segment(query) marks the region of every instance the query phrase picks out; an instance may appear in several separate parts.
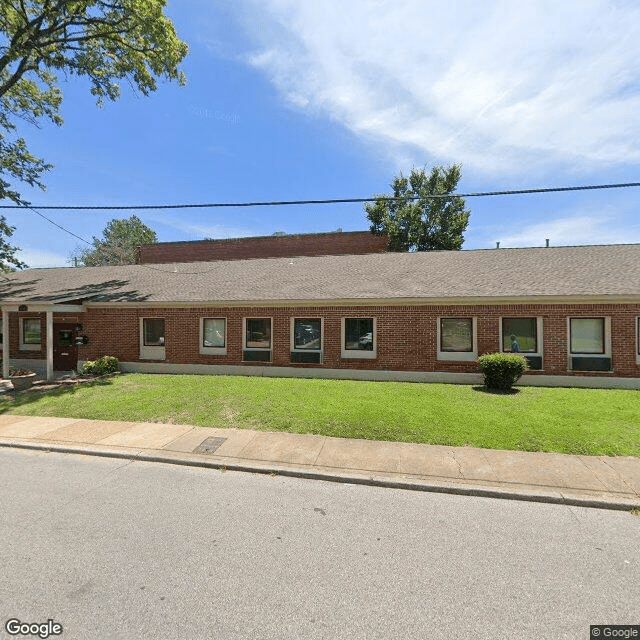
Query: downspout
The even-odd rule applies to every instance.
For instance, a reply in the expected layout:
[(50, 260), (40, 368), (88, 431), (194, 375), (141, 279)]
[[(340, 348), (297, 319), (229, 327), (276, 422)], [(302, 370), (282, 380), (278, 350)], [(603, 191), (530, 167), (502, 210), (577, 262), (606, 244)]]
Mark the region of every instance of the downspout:
[(46, 377), (47, 381), (53, 380), (53, 311), (47, 311), (46, 314)]
[(2, 376), (5, 380), (9, 378), (10, 360), (10, 343), (9, 320), (9, 313), (3, 306), (2, 311), (2, 330), (3, 334), (2, 353), (3, 362), (2, 369)]

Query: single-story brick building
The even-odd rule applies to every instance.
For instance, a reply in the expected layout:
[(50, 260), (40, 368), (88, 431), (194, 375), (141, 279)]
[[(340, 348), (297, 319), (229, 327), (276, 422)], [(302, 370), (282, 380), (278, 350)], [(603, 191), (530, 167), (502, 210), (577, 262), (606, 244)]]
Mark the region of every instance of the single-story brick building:
[(531, 370), (522, 380), (529, 384), (640, 387), (640, 245), (595, 246), (285, 257), (100, 267), (35, 269), (4, 275), (0, 288), (5, 378), (10, 365), (38, 368), (51, 376), (53, 371), (75, 369), (83, 362), (106, 354), (116, 356), (127, 371), (285, 375), (466, 382), (479, 380), (476, 359), (483, 353), (518, 350), (529, 359)]

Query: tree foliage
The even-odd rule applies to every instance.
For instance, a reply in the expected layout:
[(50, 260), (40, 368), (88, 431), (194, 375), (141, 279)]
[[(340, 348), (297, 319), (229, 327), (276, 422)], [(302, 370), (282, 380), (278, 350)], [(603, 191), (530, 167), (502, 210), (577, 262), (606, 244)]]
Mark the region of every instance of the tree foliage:
[(137, 247), (142, 244), (150, 244), (158, 242), (157, 234), (140, 220), (137, 216), (133, 215), (128, 219), (112, 219), (104, 229), (102, 238), (93, 237), (92, 248), (81, 250), (74, 256), (83, 266), (123, 265), (128, 264), (135, 264), (137, 260)]
[(422, 169), (412, 169), (408, 178), (401, 174), (394, 179), (391, 185), (393, 194), (376, 196), (375, 202), (365, 204), (365, 210), (371, 223), (370, 231), (377, 235), (389, 235), (388, 250), (399, 252), (408, 251), (457, 250), (461, 249), (469, 219), (470, 211), (465, 209), (465, 200), (457, 196), (446, 198), (430, 198), (429, 195), (445, 195), (454, 193), (461, 176), (460, 165), (453, 165), (447, 169), (441, 166), (434, 167), (429, 175)]
[(6, 238), (11, 237), (16, 227), (9, 226), (4, 216), (0, 216), (0, 271), (5, 272), (15, 271), (17, 269), (22, 269), (28, 266), (18, 259), (15, 255), (19, 248), (11, 245), (7, 242)]
[(115, 100), (120, 96), (120, 82), (126, 80), (132, 88), (146, 95), (155, 90), (157, 77), (184, 83), (184, 76), (178, 66), (187, 53), (189, 47), (178, 38), (172, 23), (164, 14), (165, 0), (0, 0), (0, 199), (7, 198), (23, 204), (20, 194), (10, 185), (13, 180), (44, 188), (41, 175), (52, 166), (29, 152), (24, 139), (18, 136), (16, 118), (37, 125), (40, 119), (47, 118), (59, 126), (62, 122), (59, 110), (62, 100), (62, 93), (58, 85), (58, 74), (84, 76), (88, 78), (99, 105), (106, 99)]

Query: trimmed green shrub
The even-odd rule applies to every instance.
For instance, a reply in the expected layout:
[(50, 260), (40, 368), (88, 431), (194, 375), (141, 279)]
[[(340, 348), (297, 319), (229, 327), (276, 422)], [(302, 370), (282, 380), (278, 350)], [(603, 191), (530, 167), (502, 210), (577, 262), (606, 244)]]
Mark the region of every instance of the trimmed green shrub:
[(516, 382), (528, 368), (526, 360), (524, 356), (516, 354), (498, 353), (481, 355), (478, 360), (478, 366), (480, 371), (484, 377), (484, 384), (487, 389), (499, 391), (509, 391)]
[(84, 363), (81, 373), (85, 375), (94, 375), (99, 376), (113, 373), (119, 371), (119, 363), (116, 357), (105, 356), (94, 361), (88, 361)]

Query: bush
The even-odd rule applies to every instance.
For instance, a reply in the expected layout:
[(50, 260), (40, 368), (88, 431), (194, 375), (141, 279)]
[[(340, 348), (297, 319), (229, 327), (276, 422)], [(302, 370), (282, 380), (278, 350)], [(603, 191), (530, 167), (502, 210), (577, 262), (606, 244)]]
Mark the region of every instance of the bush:
[(528, 368), (526, 360), (524, 356), (516, 354), (497, 353), (483, 355), (479, 357), (478, 362), (479, 370), (483, 374), (485, 387), (490, 390), (505, 391), (509, 391), (516, 382)]
[(118, 371), (119, 365), (117, 358), (106, 355), (94, 361), (88, 361), (84, 363), (81, 373), (85, 375), (94, 375), (99, 376), (113, 373)]

